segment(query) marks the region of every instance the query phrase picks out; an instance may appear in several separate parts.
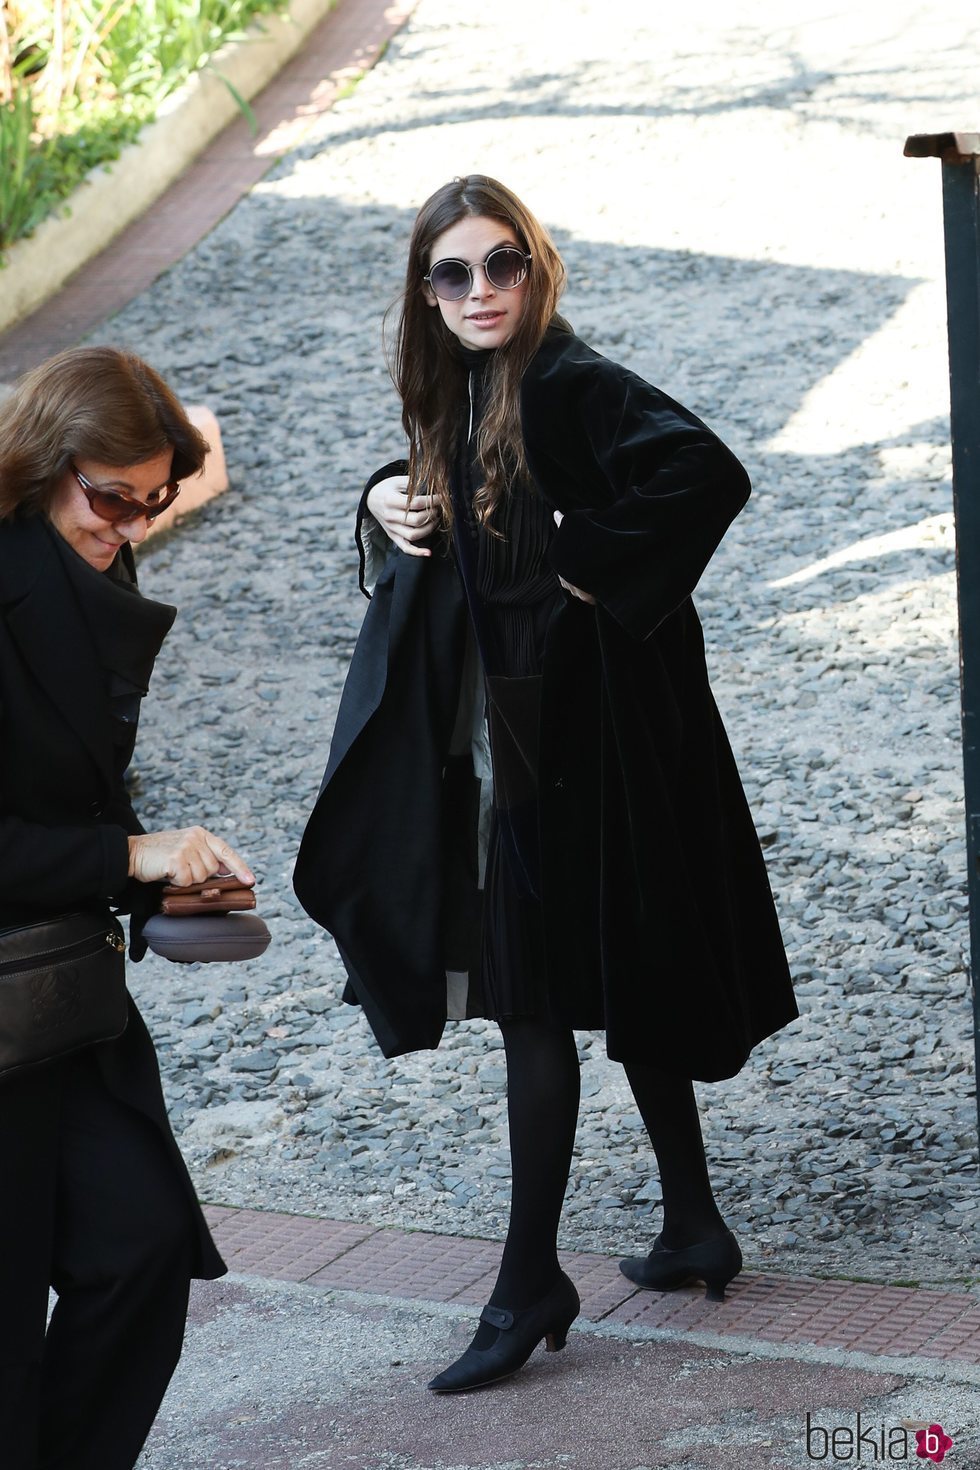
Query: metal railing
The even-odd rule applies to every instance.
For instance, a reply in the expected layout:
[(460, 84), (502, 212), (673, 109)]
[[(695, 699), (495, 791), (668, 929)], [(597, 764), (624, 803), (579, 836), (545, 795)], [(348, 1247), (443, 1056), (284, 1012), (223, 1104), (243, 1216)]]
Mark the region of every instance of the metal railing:
[[(909, 136), (904, 151), (908, 157), (941, 159), (945, 246), (951, 409), (952, 466), (960, 643), (961, 702), (970, 924), (970, 973), (973, 991), (975, 1078), (980, 1078), (980, 132)], [(980, 1127), (980, 1092), (977, 1088), (977, 1113)]]

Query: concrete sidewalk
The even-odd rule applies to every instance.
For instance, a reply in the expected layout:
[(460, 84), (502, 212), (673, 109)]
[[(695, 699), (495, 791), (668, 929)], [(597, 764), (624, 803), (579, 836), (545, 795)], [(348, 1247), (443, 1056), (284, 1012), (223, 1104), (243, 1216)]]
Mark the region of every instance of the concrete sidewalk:
[(611, 1258), (577, 1252), (562, 1261), (582, 1294), (583, 1312), (560, 1356), (537, 1350), (523, 1372), (503, 1384), (465, 1396), (439, 1397), (426, 1393), (426, 1380), (465, 1348), (491, 1283), (499, 1247), (492, 1243), (212, 1207), (209, 1217), (234, 1274), (195, 1288), (186, 1353), (140, 1466), (148, 1470), (428, 1470), (667, 1470), (714, 1470), (747, 1463), (762, 1470), (796, 1470), (815, 1461), (917, 1462), (916, 1426), (940, 1425), (952, 1442), (947, 1463), (956, 1469), (980, 1466), (980, 1305), (975, 1295), (746, 1274), (730, 1286), (726, 1303), (711, 1304), (696, 1287), (667, 1295), (633, 1291)]

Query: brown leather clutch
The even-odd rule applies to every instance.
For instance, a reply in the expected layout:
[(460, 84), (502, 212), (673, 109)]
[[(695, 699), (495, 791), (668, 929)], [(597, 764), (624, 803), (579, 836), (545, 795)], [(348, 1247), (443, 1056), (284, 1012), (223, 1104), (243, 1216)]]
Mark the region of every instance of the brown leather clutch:
[(160, 911), (167, 915), (223, 914), (253, 910), (256, 905), (254, 889), (244, 886), (233, 874), (226, 877), (215, 877), (198, 884), (183, 886), (168, 885), (163, 888)]

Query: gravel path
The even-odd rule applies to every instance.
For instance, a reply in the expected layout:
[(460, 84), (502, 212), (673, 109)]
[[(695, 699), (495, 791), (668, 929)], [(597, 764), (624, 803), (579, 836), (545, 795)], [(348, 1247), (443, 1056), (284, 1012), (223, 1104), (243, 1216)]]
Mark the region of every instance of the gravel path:
[[(440, 1051), (384, 1062), (359, 1012), (339, 1004), (340, 967), (332, 944), (303, 917), (290, 892), (291, 863), (316, 788), (363, 604), (356, 592), (351, 520), (362, 479), (401, 447), (397, 405), (379, 353), (380, 315), (396, 292), (414, 207), (446, 177), (480, 168), (508, 180), (553, 227), (571, 268), (566, 310), (584, 337), (701, 412), (745, 459), (757, 489), (698, 591), (716, 688), (768, 852), (804, 1017), (756, 1053), (737, 1080), (700, 1089), (721, 1202), (755, 1266), (904, 1280), (955, 1281), (974, 1271), (978, 1213), (950, 501), (939, 165), (901, 158), (906, 133), (977, 125), (973, 87), (980, 30), (972, 4), (859, 3), (844, 14), (806, 0), (789, 26), (778, 0), (699, 6), (696, 30), (685, 13), (618, 0), (478, 6), (425, 0), (380, 64), (210, 237), (99, 334), (137, 349), (221, 418), (235, 491), (143, 558), (145, 589), (181, 606), (144, 711), (138, 805), (152, 824), (202, 820), (234, 835), (256, 864), (275, 946), (253, 966), (175, 968), (150, 957), (131, 978), (159, 1047), (176, 1126), (205, 1199), (481, 1235), (502, 1232), (508, 1197), (500, 1040), (486, 1023), (452, 1026)], [(601, 1036), (581, 1035), (584, 1104), (563, 1240), (582, 1248), (643, 1250), (656, 1230), (658, 1185), (620, 1069), (606, 1062)]]

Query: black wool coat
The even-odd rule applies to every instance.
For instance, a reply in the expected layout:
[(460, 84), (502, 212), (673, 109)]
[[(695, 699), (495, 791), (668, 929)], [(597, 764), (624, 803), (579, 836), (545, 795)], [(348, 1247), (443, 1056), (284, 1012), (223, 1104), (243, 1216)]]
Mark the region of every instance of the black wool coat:
[[(111, 903), (126, 906), (128, 880), (128, 835), (143, 831), (115, 765), (111, 721), (104, 674), (49, 529), (38, 517), (0, 523), (0, 927), (12, 927), (77, 909), (107, 909)], [(115, 1096), (144, 1115), (156, 1128), (185, 1188), (198, 1230), (196, 1275), (211, 1279), (226, 1270), (213, 1244), (167, 1119), (154, 1047), (131, 997), (128, 1025), (121, 1037), (91, 1049), (106, 1085)], [(28, 1101), (45, 1069), (31, 1069), (29, 1088), (15, 1075), (0, 1083), (0, 1117), (22, 1137), (33, 1126)], [(5, 1174), (5, 1188), (14, 1194), (18, 1182)], [(32, 1199), (18, 1196), (18, 1208), (32, 1209)]]
[[(756, 1044), (798, 1015), (764, 863), (730, 748), (708, 684), (702, 630), (690, 596), (724, 532), (749, 495), (748, 477), (731, 452), (689, 411), (560, 327), (552, 327), (522, 380), (521, 411), (527, 458), (536, 487), (563, 519), (548, 552), (556, 574), (597, 598), (594, 607), (568, 596), (549, 624), (543, 667), (539, 769), (542, 900), (550, 994), (566, 999), (569, 1016), (585, 1014), (600, 977), (603, 1014), (577, 1023), (606, 1027), (609, 1055), (708, 1081), (736, 1074)], [(387, 1056), (438, 1044), (446, 1019), (443, 898), (453, 816), (442, 790), (460, 692), (468, 616), (456, 567), (448, 556), (410, 557), (392, 547), (365, 618), (342, 700), (323, 784), (300, 849), (294, 882), (304, 908), (337, 939), (354, 990)], [(385, 466), (367, 487), (399, 467)]]

